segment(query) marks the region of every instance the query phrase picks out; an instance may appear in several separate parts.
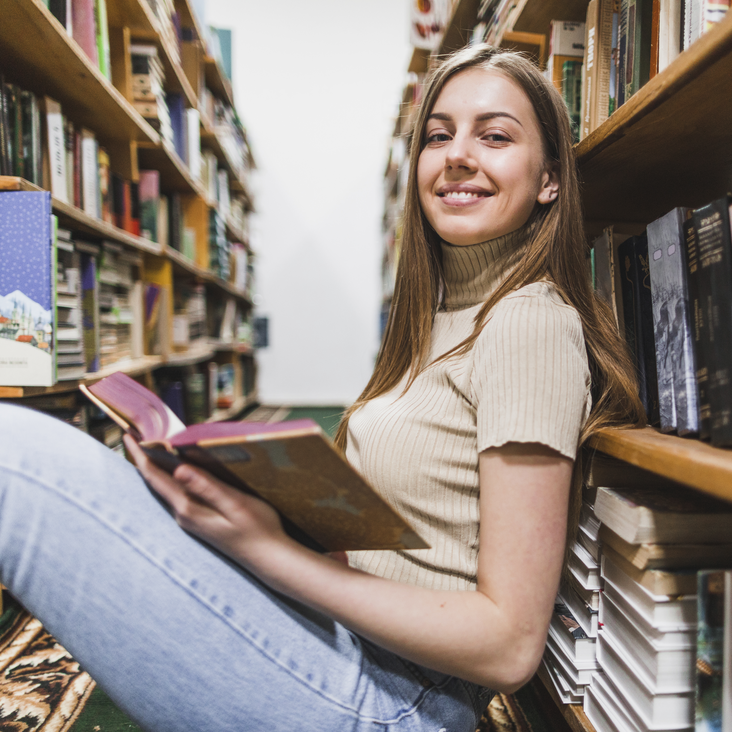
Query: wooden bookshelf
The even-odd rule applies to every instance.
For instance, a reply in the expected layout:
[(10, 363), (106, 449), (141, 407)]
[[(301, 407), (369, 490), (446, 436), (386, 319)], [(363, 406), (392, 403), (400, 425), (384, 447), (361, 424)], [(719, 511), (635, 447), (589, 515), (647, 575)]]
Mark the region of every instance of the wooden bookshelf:
[(516, 19), (511, 30), (517, 32), (538, 33), (546, 35), (548, 46), (550, 30), (550, 21), (555, 19), (560, 20), (585, 22), (586, 17), (588, 0), (544, 0), (540, 2), (529, 0)]
[(135, 140), (158, 143), (159, 137), (155, 131), (91, 61), (40, 0), (24, 0), (3, 4), (0, 26), (0, 44), (4, 57), (15, 59), (11, 69), (6, 67), (6, 80), (19, 84), (22, 88), (31, 88), (38, 94), (45, 94), (60, 102), (65, 112), (71, 116), (77, 124), (91, 128), (102, 141)]
[(665, 435), (650, 427), (638, 430), (617, 430), (607, 429), (592, 438), (590, 444), (595, 449), (662, 476), (722, 499), (732, 501), (732, 451), (722, 450), (696, 439)]
[(723, 194), (730, 186), (732, 175), (732, 98), (729, 92), (729, 81), (732, 77), (732, 13), (728, 13), (723, 21), (706, 33), (668, 67), (643, 87), (576, 147), (576, 154), (583, 181), (583, 201), (590, 232), (594, 232), (606, 222), (634, 222), (643, 227), (675, 206), (698, 207)]
[(240, 415), (244, 410), (258, 402), (258, 393), (254, 392), (246, 396), (241, 396), (236, 399), (231, 407), (227, 409), (216, 410), (212, 416), (205, 422), (209, 423), (230, 420)]
[[(167, 290), (166, 307), (171, 313), (177, 288), (193, 281), (206, 285), (206, 296), (219, 301), (223, 296), (236, 298), (239, 311), (246, 315), (253, 307), (250, 292), (241, 291), (209, 269), (209, 213), (219, 208), (217, 202), (208, 200), (202, 181), (193, 178), (188, 167), (134, 108), (129, 57), (129, 43), (149, 43), (156, 46), (165, 75), (164, 92), (181, 93), (186, 107), (199, 108), (199, 95), (205, 83), (213, 94), (233, 107), (233, 88), (216, 61), (206, 57), (200, 41), (183, 42), (179, 51), (146, 0), (107, 0), (112, 80), (108, 80), (41, 0), (21, 0), (3, 8), (0, 30), (0, 68), (5, 80), (39, 96), (47, 95), (60, 103), (64, 115), (78, 127), (87, 127), (109, 153), (111, 170), (127, 181), (138, 182), (140, 169), (158, 170), (162, 195), (180, 192), (185, 225), (196, 233), (195, 261), (191, 261), (176, 250), (130, 233), (86, 213), (82, 209), (52, 197), (52, 209), (61, 227), (70, 229), (77, 238), (99, 243), (108, 241), (145, 254), (140, 271), (143, 281), (157, 284)], [(151, 373), (162, 367), (190, 367), (215, 359), (236, 363), (254, 358), (254, 350), (246, 344), (230, 344), (207, 338), (187, 350), (122, 360), (103, 370), (86, 374), (83, 379), (63, 381), (51, 387), (0, 387), (0, 400), (75, 391), (81, 383), (92, 383), (117, 370), (152, 382)], [(202, 123), (201, 144), (214, 152), (219, 168), (228, 170), (231, 193), (244, 195), (246, 213), (255, 208), (245, 177), (254, 160), (245, 142), (245, 164), (236, 166), (220, 137), (220, 132)], [(183, 28), (194, 30), (192, 36), (205, 37), (189, 0), (174, 0)], [(251, 249), (243, 228), (229, 216), (225, 220), (227, 238), (243, 243), (251, 255)], [(0, 190), (42, 190), (19, 177), (0, 177)], [(236, 404), (243, 410), (250, 401)]]
[(481, 0), (458, 0), (453, 11), (451, 18), (435, 56), (448, 54), (463, 47), (469, 42), (472, 31), (476, 23)]

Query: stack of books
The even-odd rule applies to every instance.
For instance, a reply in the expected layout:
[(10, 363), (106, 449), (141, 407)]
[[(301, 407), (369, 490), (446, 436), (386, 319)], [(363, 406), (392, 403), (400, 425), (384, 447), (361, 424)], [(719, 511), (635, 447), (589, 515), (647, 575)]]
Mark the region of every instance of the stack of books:
[[(602, 592), (600, 598), (597, 660), (600, 670), (585, 689), (583, 708), (597, 729), (686, 730), (694, 727), (697, 647), (697, 570), (701, 567), (732, 566), (732, 505), (630, 469), (622, 487), (598, 487), (594, 511), (601, 524), (597, 535), (601, 548)], [(697, 543), (703, 535), (705, 544)]]
[(70, 231), (65, 229), (57, 229), (56, 335), (57, 380), (62, 381), (82, 378), (86, 370), (83, 348), (80, 254), (75, 250)]
[(142, 256), (110, 242), (104, 242), (99, 265), (98, 279), (99, 283), (100, 368), (142, 355), (142, 349), (137, 337), (135, 327), (141, 325), (142, 301), (142, 285), (134, 270), (142, 265)]
[(131, 44), (130, 49), (130, 55), (132, 70), (132, 78), (133, 104), (135, 108), (147, 122), (157, 130), (164, 141), (173, 147), (173, 133), (170, 116), (164, 90), (164, 71), (158, 55), (158, 48), (152, 44)]
[(598, 615), (601, 584), (599, 560), (599, 523), (594, 515), (593, 506), (595, 490), (587, 488), (584, 492), (578, 537), (571, 550), (567, 574), (560, 590), (551, 623), (543, 661), (545, 671), (550, 678), (560, 698), (566, 703), (581, 704), (587, 687), (598, 668), (597, 657)]

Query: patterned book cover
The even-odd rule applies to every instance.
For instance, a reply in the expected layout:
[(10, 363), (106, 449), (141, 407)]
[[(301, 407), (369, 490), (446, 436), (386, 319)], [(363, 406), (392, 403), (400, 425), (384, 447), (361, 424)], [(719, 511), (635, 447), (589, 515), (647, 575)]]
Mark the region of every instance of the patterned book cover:
[(647, 231), (659, 392), (661, 431), (668, 432), (676, 429), (680, 435), (699, 432), (699, 403), (696, 379), (696, 363), (691, 326), (686, 266), (684, 255), (685, 246), (683, 224), (686, 217), (686, 209), (677, 208), (648, 225)]
[(55, 272), (56, 257), (53, 236), (50, 192), (0, 192), (0, 322), (0, 386), (52, 386), (56, 380), (56, 360), (54, 344), (54, 322), (56, 277)]

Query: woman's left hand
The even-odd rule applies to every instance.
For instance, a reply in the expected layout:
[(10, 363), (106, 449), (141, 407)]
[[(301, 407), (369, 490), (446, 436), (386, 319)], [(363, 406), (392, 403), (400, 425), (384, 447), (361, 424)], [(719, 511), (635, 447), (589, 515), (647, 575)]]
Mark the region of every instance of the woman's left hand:
[(168, 503), (178, 524), (185, 530), (197, 536), (251, 570), (275, 547), (291, 541), (284, 532), (277, 512), (263, 501), (227, 484), (201, 469), (187, 464), (180, 465), (174, 472), (172, 476), (154, 464), (131, 436), (125, 435), (124, 442), (137, 467), (150, 486)]

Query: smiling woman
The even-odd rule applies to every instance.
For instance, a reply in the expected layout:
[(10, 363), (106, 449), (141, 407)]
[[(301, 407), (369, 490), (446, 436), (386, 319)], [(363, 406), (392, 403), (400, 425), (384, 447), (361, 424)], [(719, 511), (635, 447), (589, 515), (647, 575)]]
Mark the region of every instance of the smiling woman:
[(537, 118), (529, 100), (519, 86), (501, 73), (474, 68), (453, 77), (447, 82), (427, 120), (423, 149), (419, 158), (417, 176), (420, 202), (426, 218), (443, 239), (453, 245), (471, 245), (499, 237), (518, 229), (527, 221), (536, 203), (547, 204), (556, 198), (559, 182), (556, 167), (547, 158)]
[[(579, 497), (579, 446), (600, 426), (644, 423), (629, 360), (607, 311), (589, 289), (569, 121), (562, 99), (534, 66), (518, 55), (478, 45), (450, 57), (432, 74), (413, 133), (401, 255), (392, 309), (373, 377), (340, 425), (336, 440), (348, 459), (431, 545), (425, 550), (350, 552), (349, 564), (313, 552), (288, 538), (271, 506), (187, 464), (170, 475), (155, 466), (129, 435), (124, 440), (140, 472), (100, 445), (64, 425), (24, 410), (0, 406), (0, 423), (13, 425), (0, 442), (0, 572), (3, 580), (143, 728), (173, 732), (300, 729), (304, 732), (416, 732), (427, 729), (471, 732), (494, 691), (515, 691), (532, 676), (540, 660)], [(82, 597), (93, 594), (68, 613), (68, 598)], [(44, 444), (43, 460), (37, 460), (37, 444)]]

